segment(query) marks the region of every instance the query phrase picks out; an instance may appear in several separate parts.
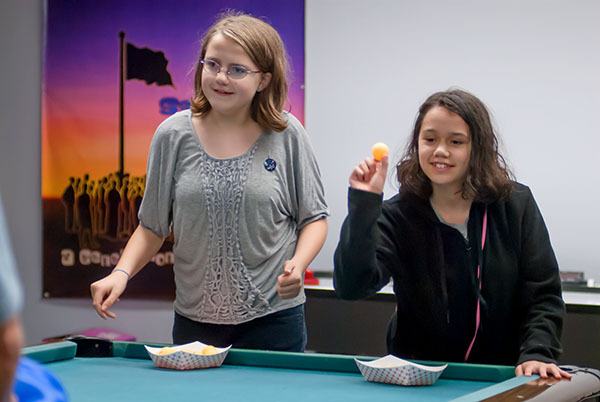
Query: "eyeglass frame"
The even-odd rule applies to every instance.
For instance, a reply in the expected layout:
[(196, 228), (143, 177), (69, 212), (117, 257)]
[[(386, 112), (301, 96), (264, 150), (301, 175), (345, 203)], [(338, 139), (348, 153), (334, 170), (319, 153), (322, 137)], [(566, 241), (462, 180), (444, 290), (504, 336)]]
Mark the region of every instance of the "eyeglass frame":
[[(263, 73), (263, 71), (257, 70), (251, 70), (244, 66), (239, 64), (235, 64), (229, 66), (225, 72), (225, 75), (230, 78), (236, 80), (240, 80), (246, 78), (250, 74)], [(214, 60), (210, 59), (201, 59), (199, 64), (202, 64), (204, 69), (209, 73), (216, 75), (220, 74), (224, 67), (221, 64)], [(232, 76), (230, 70), (232, 66), (245, 69), (245, 74), (240, 77), (236, 77)], [(219, 67), (218, 71), (213, 72), (207, 66), (206, 62), (212, 63)]]

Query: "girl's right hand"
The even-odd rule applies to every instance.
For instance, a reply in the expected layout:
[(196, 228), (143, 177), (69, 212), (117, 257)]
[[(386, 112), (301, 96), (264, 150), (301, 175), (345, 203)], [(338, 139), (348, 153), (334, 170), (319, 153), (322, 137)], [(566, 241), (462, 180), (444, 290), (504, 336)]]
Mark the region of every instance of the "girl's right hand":
[(93, 305), (98, 315), (104, 319), (109, 317), (114, 319), (116, 318), (116, 314), (109, 310), (115, 302), (125, 290), (128, 279), (122, 272), (114, 271), (104, 278), (93, 283), (92, 283), (90, 287)]
[(383, 193), (388, 167), (388, 156), (384, 156), (381, 161), (376, 161), (372, 158), (367, 158), (355, 167), (349, 179), (350, 187), (356, 189), (379, 194)]

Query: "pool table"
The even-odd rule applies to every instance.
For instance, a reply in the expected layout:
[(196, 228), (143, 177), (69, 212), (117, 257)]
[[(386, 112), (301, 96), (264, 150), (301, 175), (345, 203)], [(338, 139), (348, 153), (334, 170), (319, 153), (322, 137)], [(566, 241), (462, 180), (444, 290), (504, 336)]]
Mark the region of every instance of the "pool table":
[[(155, 368), (142, 343), (129, 342), (110, 342), (99, 347), (70, 342), (59, 342), (25, 348), (22, 354), (42, 363), (61, 380), (71, 401), (199, 401), (238, 402), (345, 401), (396, 401), (451, 401), (508, 400), (503, 397), (538, 377), (514, 377), (513, 367), (451, 363), (437, 382), (430, 386), (407, 387), (367, 382), (360, 374), (352, 356), (243, 350), (231, 349), (223, 365), (218, 368), (182, 371)], [(514, 400), (527, 400), (517, 395)], [(82, 355), (101, 356), (106, 357), (82, 357)]]

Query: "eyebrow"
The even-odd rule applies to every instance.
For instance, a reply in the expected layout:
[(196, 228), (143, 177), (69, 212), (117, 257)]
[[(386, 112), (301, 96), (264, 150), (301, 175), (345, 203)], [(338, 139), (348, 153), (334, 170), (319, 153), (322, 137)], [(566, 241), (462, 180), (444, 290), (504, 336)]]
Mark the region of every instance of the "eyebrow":
[[(453, 136), (459, 136), (468, 137), (468, 134), (467, 134), (463, 132), (451, 132), (450, 135)], [(432, 128), (428, 128), (421, 131), (424, 133), (430, 133), (434, 134), (438, 133), (438, 131)]]
[(210, 60), (217, 63), (218, 64), (222, 67), (226, 67), (229, 68), (233, 66), (242, 67), (248, 70), (251, 70), (251, 68), (243, 64), (239, 63), (232, 63), (225, 65), (222, 60), (217, 57), (205, 57), (205, 60)]

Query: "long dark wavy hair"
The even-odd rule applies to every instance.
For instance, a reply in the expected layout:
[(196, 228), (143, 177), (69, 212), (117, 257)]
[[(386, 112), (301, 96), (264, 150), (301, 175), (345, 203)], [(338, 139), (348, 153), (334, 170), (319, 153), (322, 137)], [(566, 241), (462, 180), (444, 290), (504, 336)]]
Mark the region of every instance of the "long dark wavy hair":
[(466, 178), (461, 189), (462, 198), (488, 203), (507, 198), (512, 188), (512, 175), (503, 157), (498, 151), (498, 140), (491, 121), (490, 115), (484, 103), (475, 96), (463, 90), (457, 88), (432, 94), (420, 107), (415, 123), (412, 136), (400, 161), (396, 166), (398, 180), (401, 188), (428, 200), (432, 193), (432, 187), (430, 181), (421, 168), (418, 155), (419, 135), (424, 117), (433, 107), (440, 106), (460, 116), (468, 126), (472, 144), (469, 165)]

